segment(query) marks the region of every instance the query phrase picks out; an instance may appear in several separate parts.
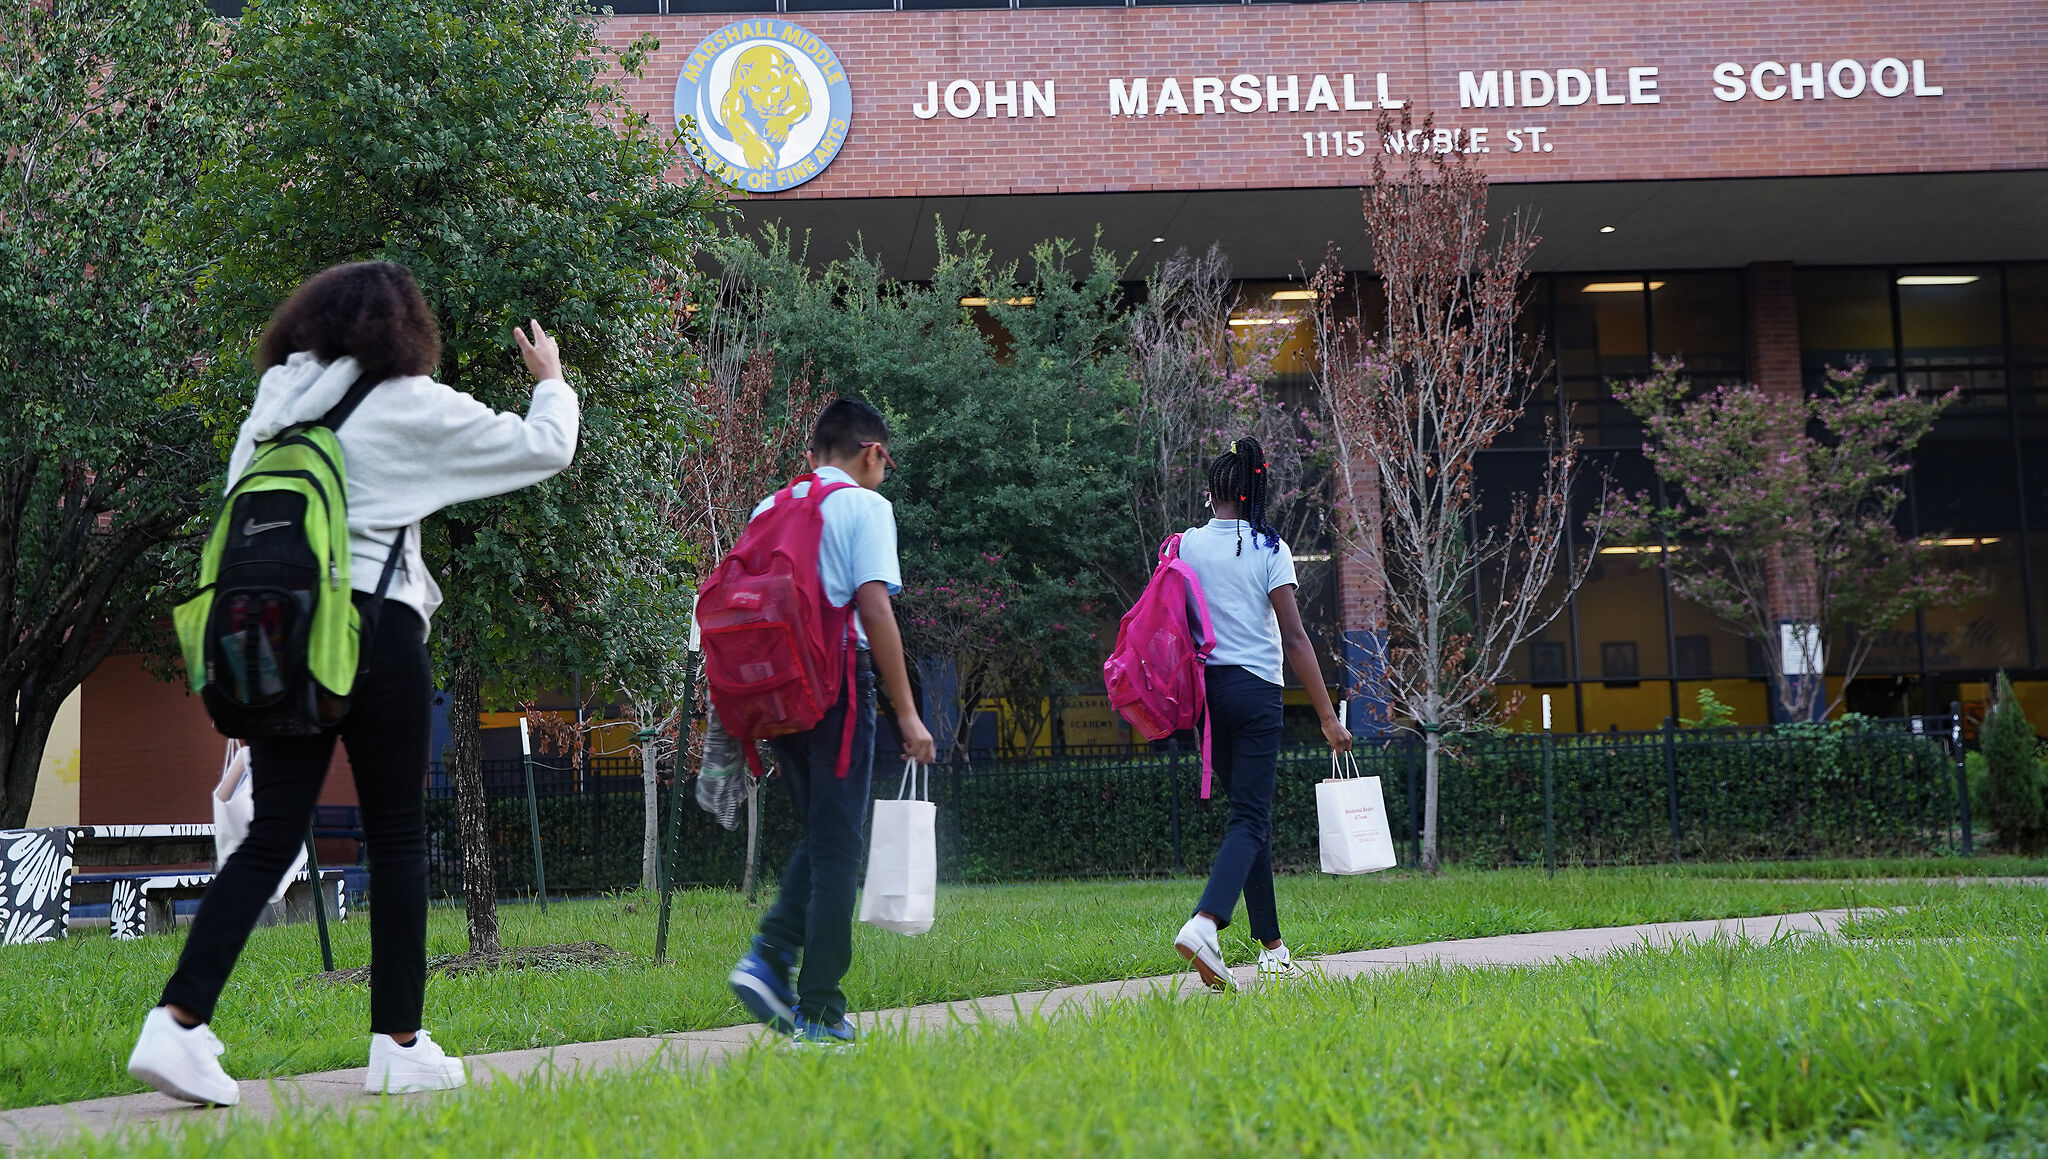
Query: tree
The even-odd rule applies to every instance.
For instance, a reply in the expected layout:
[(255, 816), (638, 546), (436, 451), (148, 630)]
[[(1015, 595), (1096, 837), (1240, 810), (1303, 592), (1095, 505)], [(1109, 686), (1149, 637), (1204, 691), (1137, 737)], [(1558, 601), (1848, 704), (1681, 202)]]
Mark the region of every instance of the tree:
[[(576, 465), (552, 482), (494, 499), (459, 506), (428, 522), (424, 545), (446, 596), (432, 635), (448, 694), (451, 739), (445, 761), (457, 789), (471, 951), (487, 954), (499, 944), (480, 761), (479, 709), (485, 696), (502, 703), (571, 671), (593, 687), (664, 689), (680, 680), (691, 561), (667, 524), (697, 368), (674, 322), (673, 286), (683, 285), (717, 199), (707, 186), (667, 180), (685, 159), (674, 136), (629, 108), (622, 87), (658, 44), (647, 36), (616, 52), (599, 45), (595, 17), (577, 0), (257, 0), (234, 30), (219, 92), (245, 128), (203, 181), (190, 234), (219, 259), (203, 286), (236, 335), (253, 334), (275, 302), (306, 276), (336, 261), (383, 258), (411, 267), (444, 327), (440, 379), (499, 409), (524, 409), (531, 387), (508, 340), (512, 326), (532, 316), (555, 330), (585, 411)], [(232, 381), (246, 381), (246, 359), (234, 359)]]
[(1763, 652), (1780, 715), (1793, 722), (1823, 719), (1842, 702), (1825, 698), (1823, 642), (1830, 643), (1844, 693), (1861, 668), (1877, 633), (1918, 610), (1967, 598), (1971, 588), (1962, 575), (1938, 565), (1932, 545), (1901, 534), (1895, 521), (1911, 452), (1955, 393), (1927, 401), (1869, 377), (1862, 366), (1828, 371), (1821, 390), (1794, 396), (1747, 385), (1722, 386), (1696, 396), (1678, 361), (1664, 361), (1647, 380), (1614, 387), (1616, 398), (1646, 424), (1645, 453), (1664, 484), (1662, 500), (1643, 492), (1613, 496), (1614, 530), (1623, 543), (1669, 547), (1641, 559), (1666, 567), (1674, 593), (1702, 605), (1755, 640)]
[(2048, 843), (2048, 783), (2038, 751), (2038, 739), (2014, 693), (2009, 679), (2002, 670), (1997, 677), (1993, 704), (1983, 727), (1981, 745), (1987, 769), (1984, 794), (1990, 822), (2003, 846), (2017, 853), (2035, 853)]
[[(894, 283), (875, 260), (858, 253), (815, 269), (785, 233), (772, 229), (721, 246), (715, 256), (749, 306), (732, 310), (757, 338), (741, 349), (768, 347), (780, 382), (802, 366), (836, 394), (865, 399), (883, 409), (893, 427), (892, 452), (900, 467), (881, 488), (895, 507), (906, 586), (918, 592), (973, 575), (984, 551), (1003, 560), (1006, 655), (1031, 662), (1004, 667), (1019, 679), (1005, 694), (1036, 703), (1069, 680), (1089, 678), (1101, 659), (1090, 616), (1113, 596), (1133, 596), (1149, 573), (1153, 546), (1137, 542), (1121, 512), (1129, 507), (1133, 386), (1128, 373), (1128, 312), (1123, 299), (1121, 260), (1104, 251), (1051, 241), (1035, 247), (1027, 268), (997, 265), (973, 236), (940, 237), (940, 257), (930, 283)], [(929, 717), (935, 694), (957, 699), (954, 657), (913, 656)]]
[(1266, 385), (1299, 319), (1263, 304), (1245, 304), (1220, 246), (1213, 246), (1199, 258), (1178, 250), (1148, 278), (1146, 301), (1132, 311), (1130, 324), (1131, 372), (1137, 387), (1134, 466), (1137, 477), (1128, 503), (1140, 542), (1157, 546), (1166, 536), (1208, 519), (1201, 506), (1208, 462), (1241, 434), (1256, 437), (1268, 455), (1270, 504), (1282, 537), (1297, 545), (1321, 531), (1328, 505), (1324, 486), (1325, 422), (1317, 405), (1293, 406)]
[(118, 644), (145, 637), (200, 516), (217, 494), (218, 454), (190, 383), (205, 342), (184, 256), (157, 235), (161, 221), (187, 200), (216, 130), (196, 81), (210, 64), (218, 26), (202, 5), (190, 2), (44, 0), (0, 5), (0, 375), (0, 647), (0, 829), (24, 824), (50, 729), (61, 704)]
[[(1384, 582), (1388, 652), (1383, 684), (1387, 701), (1425, 741), (1422, 867), (1436, 870), (1440, 754), (1445, 734), (1487, 729), (1497, 721), (1496, 685), (1507, 676), (1512, 652), (1547, 625), (1586, 577), (1602, 529), (1597, 512), (1577, 559), (1567, 557), (1569, 498), (1578, 470), (1577, 439), (1551, 426), (1546, 470), (1534, 494), (1515, 497), (1501, 522), (1482, 527), (1474, 471), (1477, 456), (1521, 418), (1539, 376), (1538, 354), (1515, 335), (1529, 256), (1538, 240), (1521, 214), (1511, 214), (1489, 242), (1488, 181), (1465, 154), (1408, 154), (1400, 172), (1388, 173), (1384, 155), (1376, 156), (1363, 213), (1386, 303), (1386, 324), (1373, 336), (1356, 317), (1340, 318), (1336, 304), (1346, 281), (1331, 261), (1317, 275), (1321, 383), (1329, 400), (1341, 471), (1378, 469), (1378, 511), (1350, 512), (1346, 534)], [(1393, 132), (1392, 122), (1382, 114), (1380, 136)]]

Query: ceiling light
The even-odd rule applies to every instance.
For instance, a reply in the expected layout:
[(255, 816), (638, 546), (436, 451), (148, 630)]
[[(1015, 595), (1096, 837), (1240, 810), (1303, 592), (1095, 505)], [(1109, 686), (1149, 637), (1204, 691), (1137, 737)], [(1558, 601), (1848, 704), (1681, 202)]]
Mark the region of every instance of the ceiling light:
[(1980, 275), (1904, 275), (1896, 278), (1896, 284), (1902, 286), (1947, 286), (1971, 284), (1980, 280)]
[(1154, 244), (1163, 243), (1166, 239), (1162, 236), (1156, 236), (1151, 239)]
[(1675, 546), (1669, 547), (1654, 545), (1645, 546), (1604, 546), (1599, 549), (1600, 554), (1614, 554), (1618, 555), (1633, 554), (1661, 554), (1668, 551), (1675, 552), (1680, 549)]
[(1313, 300), (1318, 296), (1314, 290), (1300, 289), (1302, 290), (1281, 290), (1272, 294), (1271, 299), (1277, 301), (1300, 301)]
[(1923, 539), (1919, 542), (1925, 546), (1954, 547), (1975, 547), (1992, 545), (2000, 542), (2000, 537), (1953, 537), (1949, 538), (1931, 538)]
[[(992, 300), (986, 297), (962, 297), (959, 304), (964, 307), (986, 307), (992, 304)], [(1027, 296), (1003, 299), (1003, 304), (1010, 306), (1029, 306), (1035, 304), (1035, 297)]]
[(1603, 234), (1610, 234), (1616, 231), (1616, 227), (1609, 225), (1600, 227), (1599, 231)]
[[(1581, 292), (1590, 293), (1622, 293), (1629, 292), (1640, 293), (1645, 289), (1645, 283), (1641, 281), (1590, 282), (1583, 287)], [(1647, 283), (1649, 290), (1654, 291), (1665, 285), (1664, 281), (1651, 281)]]
[(1229, 319), (1229, 325), (1247, 327), (1285, 324), (1296, 324), (1296, 318), (1234, 318)]

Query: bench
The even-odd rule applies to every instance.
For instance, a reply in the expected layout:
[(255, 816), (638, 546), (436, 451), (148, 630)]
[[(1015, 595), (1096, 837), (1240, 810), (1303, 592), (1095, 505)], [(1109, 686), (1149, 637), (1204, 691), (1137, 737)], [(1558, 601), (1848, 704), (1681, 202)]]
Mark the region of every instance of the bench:
[[(129, 940), (172, 930), (177, 922), (177, 902), (199, 900), (213, 879), (214, 873), (143, 873), (75, 874), (74, 883), (78, 895), (107, 897), (109, 934), (117, 940)], [(257, 923), (261, 926), (313, 920), (311, 876), (302, 871), (289, 886), (282, 900), (269, 906)], [(342, 870), (322, 869), (321, 883), (333, 920), (347, 920), (347, 897)], [(88, 919), (73, 918), (72, 925), (84, 925)]]

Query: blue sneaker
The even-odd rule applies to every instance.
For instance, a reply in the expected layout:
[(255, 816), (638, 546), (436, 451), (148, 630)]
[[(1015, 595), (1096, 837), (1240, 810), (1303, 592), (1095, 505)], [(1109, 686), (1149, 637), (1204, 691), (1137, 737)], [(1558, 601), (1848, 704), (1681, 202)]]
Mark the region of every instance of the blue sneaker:
[(789, 981), (793, 964), (787, 955), (767, 946), (757, 936), (752, 950), (741, 958), (729, 975), (728, 984), (737, 999), (759, 1022), (780, 1033), (789, 1034), (796, 1028), (798, 1020), (795, 1010), (797, 997)]
[(792, 1035), (792, 1046), (851, 1047), (858, 1043), (858, 1031), (843, 1015), (835, 1023), (827, 1024), (798, 1015)]

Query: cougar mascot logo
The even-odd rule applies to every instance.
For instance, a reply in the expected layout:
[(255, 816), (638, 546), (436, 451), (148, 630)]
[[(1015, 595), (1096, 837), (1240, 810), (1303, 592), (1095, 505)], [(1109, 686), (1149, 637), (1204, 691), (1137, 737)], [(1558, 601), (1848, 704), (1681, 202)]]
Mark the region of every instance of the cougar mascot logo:
[(779, 18), (763, 17), (739, 21), (707, 36), (680, 66), (675, 97), (675, 116), (701, 166), (719, 179), (747, 191), (772, 193), (792, 188), (818, 175), (835, 157), (849, 132), (852, 98), (847, 77), (835, 54), (816, 35)]
[(771, 45), (755, 45), (740, 53), (718, 112), (719, 123), (742, 149), (750, 167), (765, 169), (778, 167), (780, 152), (789, 139), (791, 128), (810, 114), (812, 106), (809, 90), (786, 53)]

